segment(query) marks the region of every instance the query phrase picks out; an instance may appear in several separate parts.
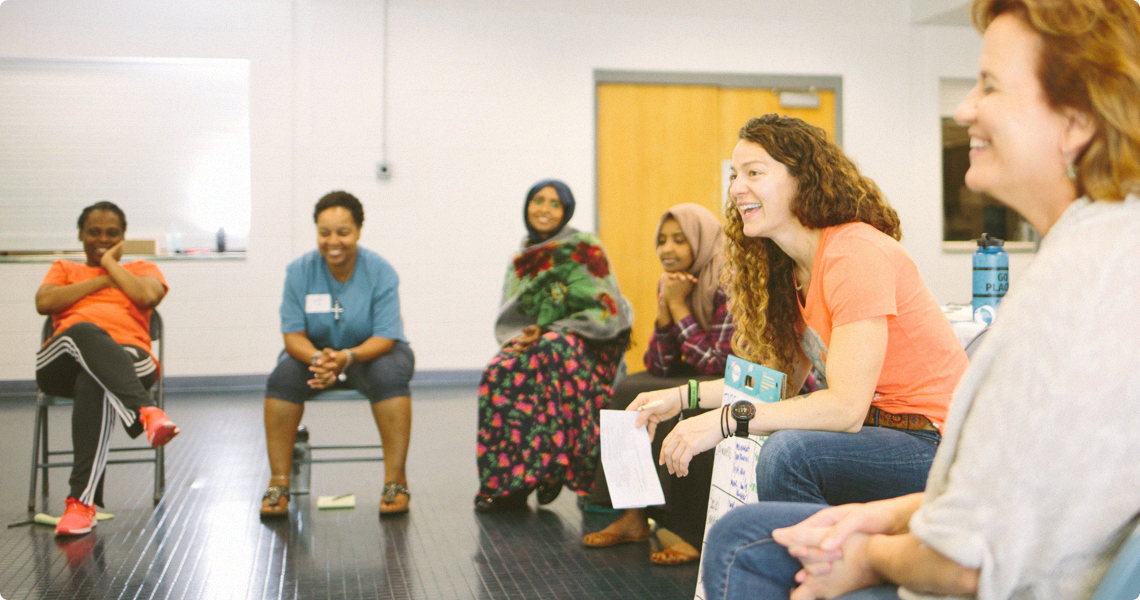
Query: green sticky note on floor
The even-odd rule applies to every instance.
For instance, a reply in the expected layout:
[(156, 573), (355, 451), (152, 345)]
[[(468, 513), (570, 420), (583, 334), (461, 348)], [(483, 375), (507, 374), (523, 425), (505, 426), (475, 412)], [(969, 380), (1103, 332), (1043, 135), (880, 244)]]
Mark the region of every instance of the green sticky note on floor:
[(350, 509), (355, 508), (355, 494), (348, 494), (339, 496), (318, 496), (317, 506), (319, 510), (330, 509)]

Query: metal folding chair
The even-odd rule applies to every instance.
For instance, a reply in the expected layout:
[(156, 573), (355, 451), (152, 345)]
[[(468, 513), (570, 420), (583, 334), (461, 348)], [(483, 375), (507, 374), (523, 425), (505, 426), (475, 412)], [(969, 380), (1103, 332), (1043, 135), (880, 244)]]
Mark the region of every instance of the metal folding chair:
[[(28, 502), (27, 507), (29, 512), (34, 512), (36, 501), (35, 494), (38, 475), (42, 480), (42, 494), (46, 501), (49, 491), (48, 469), (74, 466), (74, 461), (52, 461), (52, 457), (74, 455), (72, 450), (50, 450), (49, 445), (49, 408), (53, 406), (73, 405), (73, 399), (49, 395), (37, 390), (35, 419)], [(156, 504), (161, 500), (165, 487), (164, 447), (152, 448), (148, 446), (115, 447), (110, 449), (111, 453), (152, 452), (153, 456), (109, 459), (108, 464), (154, 463), (154, 500)], [(163, 320), (156, 309), (151, 313), (150, 330), (153, 351), (160, 365), (159, 374), (150, 392), (158, 408), (164, 409), (164, 384), (165, 376)], [(51, 317), (47, 317), (43, 327), (41, 341), (47, 341), (54, 333)]]
[[(303, 442), (299, 436), (295, 447), (292, 471), (292, 478), (303, 485), (291, 491), (295, 493), (308, 493), (308, 484), (311, 480), (311, 465), (317, 463), (380, 462), (384, 460), (381, 444), (332, 445), (309, 445), (307, 437)], [(323, 391), (308, 399), (306, 403), (332, 401), (369, 400), (357, 390), (340, 388)], [(337, 455), (325, 458), (314, 458), (313, 453), (318, 451), (353, 451), (357, 453), (351, 456)], [(367, 453), (362, 456), (360, 451), (377, 450), (377, 454)], [(305, 429), (304, 424), (298, 429)]]

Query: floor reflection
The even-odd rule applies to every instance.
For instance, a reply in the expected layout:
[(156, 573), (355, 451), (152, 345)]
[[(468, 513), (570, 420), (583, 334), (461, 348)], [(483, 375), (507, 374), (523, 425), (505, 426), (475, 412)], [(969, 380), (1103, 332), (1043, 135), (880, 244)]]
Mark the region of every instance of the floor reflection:
[[(146, 465), (115, 466), (108, 470), (107, 509), (116, 516), (85, 536), (58, 539), (51, 527), (31, 525), (0, 529), (0, 597), (9, 600), (92, 600), (135, 598), (469, 600), (473, 598), (643, 598), (691, 600), (695, 583), (696, 565), (670, 569), (652, 566), (646, 543), (599, 550), (583, 547), (582, 534), (603, 528), (613, 516), (582, 513), (566, 490), (553, 504), (514, 514), (475, 514), (470, 501), (478, 484), (474, 458), (475, 408), (473, 388), (413, 391), (415, 416), (408, 468), (412, 497), (409, 515), (381, 518), (377, 515), (383, 484), (382, 466), (354, 464), (316, 465), (312, 473), (312, 494), (292, 497), (289, 519), (261, 521), (257, 513), (267, 477), (260, 392), (220, 395), (168, 395), (168, 408), (184, 430), (167, 451), (167, 493), (157, 508), (151, 501), (151, 472)], [(0, 450), (15, 459), (0, 462), (0, 509), (8, 507), (7, 524), (26, 520), (27, 462), (31, 444), (31, 406), (0, 402), (0, 421), (10, 434), (0, 437)], [(329, 403), (308, 408), (304, 419), (325, 444), (340, 436), (353, 442), (375, 438), (375, 427), (363, 403)], [(317, 510), (316, 495), (337, 495), (356, 493), (355, 509)], [(45, 506), (62, 508), (67, 474), (57, 468), (50, 474), (52, 494)], [(66, 427), (51, 431), (66, 445)], [(448, 423), (447, 435), (441, 435), (440, 423)]]

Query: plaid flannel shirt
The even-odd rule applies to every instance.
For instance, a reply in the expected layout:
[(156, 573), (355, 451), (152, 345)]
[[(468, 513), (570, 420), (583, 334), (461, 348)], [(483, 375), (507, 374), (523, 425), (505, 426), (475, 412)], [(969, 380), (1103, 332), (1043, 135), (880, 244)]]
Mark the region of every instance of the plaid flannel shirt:
[(732, 353), (731, 342), (734, 331), (734, 325), (731, 313), (728, 308), (727, 295), (719, 288), (714, 297), (714, 317), (708, 331), (703, 331), (691, 315), (677, 323), (655, 328), (644, 357), (645, 366), (650, 373), (659, 376), (673, 375), (683, 366), (689, 366), (701, 375), (720, 375), (724, 373), (727, 357)]

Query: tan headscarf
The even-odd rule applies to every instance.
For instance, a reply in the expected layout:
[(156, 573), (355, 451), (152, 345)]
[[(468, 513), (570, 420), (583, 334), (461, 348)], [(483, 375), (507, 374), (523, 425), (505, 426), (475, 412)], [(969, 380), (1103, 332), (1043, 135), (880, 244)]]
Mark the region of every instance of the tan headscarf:
[(723, 253), (724, 246), (723, 225), (711, 211), (703, 206), (693, 203), (682, 203), (672, 207), (662, 215), (654, 239), (655, 248), (663, 223), (670, 217), (676, 219), (692, 250), (693, 262), (687, 271), (698, 280), (688, 298), (691, 312), (701, 329), (707, 331), (714, 319), (714, 297), (720, 286), (720, 273), (724, 262)]

